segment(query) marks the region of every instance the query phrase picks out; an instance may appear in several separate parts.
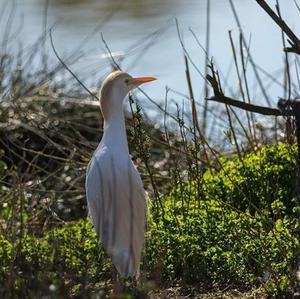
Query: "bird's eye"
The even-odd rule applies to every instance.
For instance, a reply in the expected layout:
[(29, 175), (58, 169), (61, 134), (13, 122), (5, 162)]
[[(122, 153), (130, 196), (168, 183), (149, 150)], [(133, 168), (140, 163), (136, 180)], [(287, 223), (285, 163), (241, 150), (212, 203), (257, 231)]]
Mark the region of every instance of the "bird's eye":
[(129, 83), (129, 79), (125, 79), (125, 83), (128, 84)]

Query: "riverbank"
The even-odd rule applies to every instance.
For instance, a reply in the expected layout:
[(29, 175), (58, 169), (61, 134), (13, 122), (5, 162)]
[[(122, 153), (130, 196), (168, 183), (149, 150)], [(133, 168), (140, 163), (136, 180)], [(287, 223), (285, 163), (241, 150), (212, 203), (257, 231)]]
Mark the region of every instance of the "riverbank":
[[(299, 205), (294, 196), (294, 175), (296, 167), (296, 146), (280, 143), (266, 146), (261, 143), (261, 149), (249, 150), (240, 153), (222, 154), (209, 147), (204, 149), (200, 139), (195, 142), (185, 136), (148, 122), (139, 107), (132, 103), (134, 113), (127, 117), (129, 141), (134, 160), (137, 164), (150, 197), (147, 234), (141, 269), (141, 282), (137, 286), (131, 281), (124, 281), (123, 286), (129, 295), (116, 295), (120, 298), (165, 298), (201, 297), (214, 298), (221, 296), (248, 298), (255, 296), (261, 298), (291, 296), (299, 291)], [(37, 95), (29, 100), (21, 97), (12, 102), (1, 104), (1, 124), (0, 128), (1, 152), (1, 252), (0, 256), (1, 279), (4, 283), (0, 291), (2, 297), (51, 297), (98, 298), (99, 294), (112, 295), (113, 290), (120, 293), (120, 288), (114, 285), (112, 265), (98, 242), (87, 215), (84, 186), (85, 170), (88, 161), (101, 136), (101, 118), (97, 105), (77, 102)]]
[[(164, 100), (153, 99), (145, 94), (131, 94), (125, 108), (128, 140), (133, 161), (137, 166), (148, 194), (148, 208), (146, 238), (141, 266), (141, 276), (138, 282), (130, 280), (117, 281), (115, 271), (97, 239), (88, 216), (84, 185), (86, 167), (102, 135), (102, 121), (98, 102), (92, 94), (97, 92), (100, 80), (97, 72), (95, 90), (89, 91), (90, 99), (83, 92), (89, 92), (84, 83), (66, 68), (79, 60), (81, 54), (76, 52), (62, 59), (56, 52), (57, 65), (50, 63), (46, 48), (48, 37), (46, 21), (43, 34), (31, 48), (21, 48), (15, 57), (10, 50), (10, 32), (12, 23), (8, 21), (0, 61), (0, 195), (0, 298), (210, 298), (299, 298), (300, 286), (299, 202), (295, 124), (292, 116), (282, 117), (278, 108), (276, 116), (258, 116), (249, 111), (242, 111), (232, 106), (206, 101), (211, 92), (219, 102), (229, 98), (248, 107), (259, 98), (267, 105), (274, 106), (268, 94), (269, 85), (277, 84), (288, 102), (299, 93), (298, 62), (289, 60), (289, 52), (300, 55), (297, 38), (285, 24), (277, 22), (291, 40), (291, 47), (286, 50), (285, 63), (280, 73), (284, 77), (283, 84), (253, 61), (246, 38), (240, 26), (238, 47), (230, 31), (229, 37), (235, 69), (233, 84), (227, 84), (231, 77), (222, 78), (222, 73), (213, 60), (205, 59), (207, 80), (202, 75), (205, 96), (200, 103), (196, 100), (195, 82), (201, 72), (186, 49), (178, 22), (176, 27), (183, 54), (185, 77), (188, 95), (164, 87)], [(103, 38), (109, 70), (118, 68), (118, 62)], [(249, 72), (254, 74), (256, 84), (252, 89), (249, 79)], [(39, 68), (35, 68), (35, 61), (40, 61)], [(50, 35), (54, 52), (53, 35)], [(197, 69), (196, 79), (192, 69)], [(234, 12), (233, 2), (229, 1)], [(234, 84), (237, 91), (231, 89)], [(239, 20), (235, 13), (237, 25)]]

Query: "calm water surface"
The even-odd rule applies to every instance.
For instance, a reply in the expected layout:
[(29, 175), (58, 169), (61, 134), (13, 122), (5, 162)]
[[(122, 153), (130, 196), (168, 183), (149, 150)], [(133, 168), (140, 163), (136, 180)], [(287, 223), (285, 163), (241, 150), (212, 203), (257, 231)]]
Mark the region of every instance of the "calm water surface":
[[(206, 18), (206, 0), (125, 0), (121, 1), (113, 0), (50, 0), (47, 12), (47, 23), (48, 27), (55, 25), (53, 33), (54, 40), (57, 50), (61, 53), (70, 53), (80, 45), (80, 51), (86, 54), (73, 66), (83, 78), (91, 78), (90, 87), (98, 81), (111, 70), (104, 56), (105, 52), (100, 35), (101, 31), (106, 41), (116, 58), (124, 57), (121, 63), (123, 69), (135, 75), (156, 75), (160, 80), (144, 88), (154, 98), (163, 99), (166, 86), (187, 94), (187, 87), (185, 79), (185, 71), (182, 52), (176, 31), (175, 18), (177, 18), (185, 45), (190, 55), (199, 68), (203, 72), (205, 58), (203, 53), (189, 29), (191, 28), (201, 43), (205, 46)], [(259, 7), (254, 0), (234, 0), (246, 36), (251, 42), (251, 50), (257, 63), (272, 74), (280, 69), (283, 57), (280, 32), (265, 13)], [(231, 49), (227, 31), (232, 30), (234, 40), (238, 45), (238, 30), (228, 0), (210, 0), (211, 16), (210, 54), (223, 73), (225, 78), (232, 61)], [(15, 17), (15, 23), (21, 23), (22, 15), (24, 21), (22, 33), (18, 38), (25, 44), (35, 41), (42, 34), (46, 1), (40, 0), (16, 0), (17, 6)], [(282, 13), (297, 32), (300, 25), (300, 14), (297, 10), (292, 0), (283, 0), (281, 4)], [(196, 96), (201, 102), (203, 97), (203, 83), (200, 75), (191, 67)], [(272, 85), (268, 91), (275, 105), (278, 96), (282, 95), (281, 89)], [(157, 30), (162, 30), (151, 43), (145, 38)], [(99, 25), (99, 31), (82, 45), (82, 41)], [(256, 101), (261, 101), (255, 95), (260, 93), (255, 91), (251, 94)], [(237, 84), (231, 84), (232, 90), (237, 90)], [(48, 43), (49, 54), (55, 59)], [(2, 6), (8, 0), (0, 0)], [(276, 1), (268, 1), (271, 6)], [(232, 77), (233, 82), (237, 81)], [(5, 13), (8, 14), (8, 8)]]

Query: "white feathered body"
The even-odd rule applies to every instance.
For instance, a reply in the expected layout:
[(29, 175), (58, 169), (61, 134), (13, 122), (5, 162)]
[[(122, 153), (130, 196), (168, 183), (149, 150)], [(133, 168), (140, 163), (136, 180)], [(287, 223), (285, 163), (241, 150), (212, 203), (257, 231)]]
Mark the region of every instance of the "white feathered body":
[(118, 271), (124, 277), (137, 275), (144, 239), (145, 213), (146, 209), (145, 196), (142, 182), (139, 174), (128, 153), (123, 153), (105, 144), (105, 140), (101, 141), (89, 164), (87, 172), (86, 185), (88, 205), (95, 229), (107, 253), (111, 256), (112, 260)]

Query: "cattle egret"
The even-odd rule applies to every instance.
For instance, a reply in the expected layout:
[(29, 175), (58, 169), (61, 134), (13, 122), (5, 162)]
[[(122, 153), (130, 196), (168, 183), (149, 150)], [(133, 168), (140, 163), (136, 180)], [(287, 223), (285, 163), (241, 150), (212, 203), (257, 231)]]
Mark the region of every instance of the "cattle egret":
[(145, 216), (146, 210), (145, 194), (141, 178), (130, 157), (127, 140), (125, 125), (125, 118), (123, 110), (123, 102), (128, 92), (142, 84), (157, 79), (153, 77), (144, 77), (134, 78), (125, 72), (117, 71), (110, 74), (103, 82), (100, 92), (100, 106), (104, 121), (104, 131), (102, 139), (92, 157), (87, 168), (86, 183), (86, 192), (89, 211), (92, 217), (94, 227), (98, 235), (101, 239), (104, 248), (111, 258), (113, 263), (122, 277), (132, 277), (137, 275), (139, 270), (139, 265), (144, 239)]

